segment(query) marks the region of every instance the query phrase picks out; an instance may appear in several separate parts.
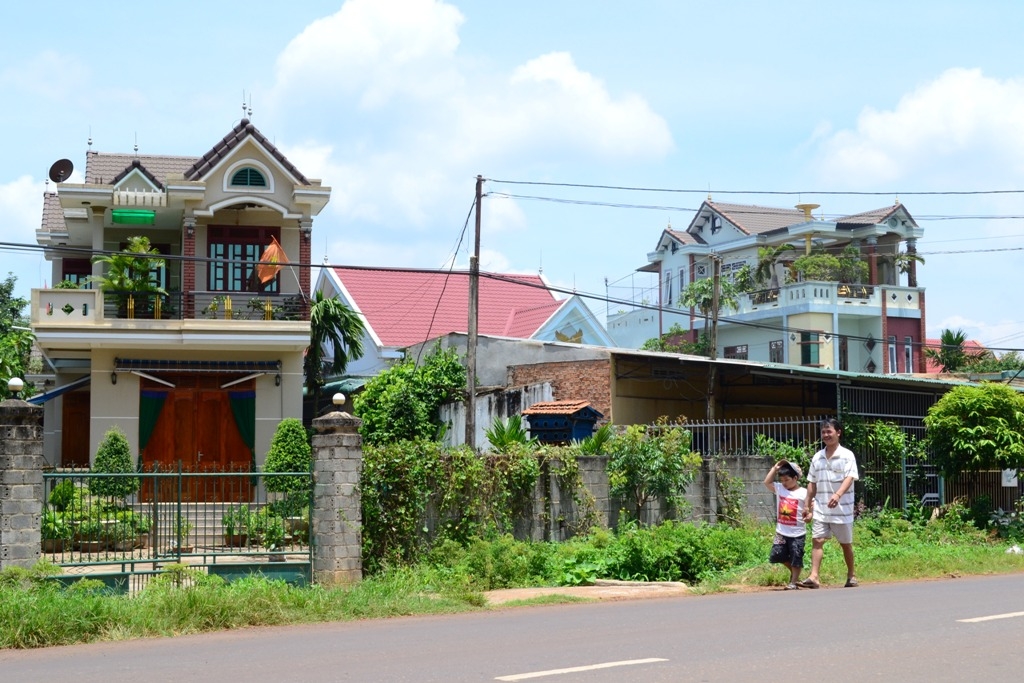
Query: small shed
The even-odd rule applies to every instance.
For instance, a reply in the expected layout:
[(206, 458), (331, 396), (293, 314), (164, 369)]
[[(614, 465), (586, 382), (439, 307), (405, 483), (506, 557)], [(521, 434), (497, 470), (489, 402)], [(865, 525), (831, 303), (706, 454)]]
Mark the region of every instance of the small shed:
[(603, 416), (591, 406), (589, 402), (577, 400), (564, 400), (536, 403), (521, 412), (529, 422), (531, 436), (543, 443), (564, 444), (579, 440), (592, 436), (595, 422)]

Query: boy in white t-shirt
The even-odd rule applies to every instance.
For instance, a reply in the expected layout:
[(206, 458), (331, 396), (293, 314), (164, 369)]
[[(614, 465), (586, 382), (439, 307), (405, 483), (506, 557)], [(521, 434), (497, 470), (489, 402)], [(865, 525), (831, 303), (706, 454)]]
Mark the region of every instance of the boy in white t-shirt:
[[(776, 495), (776, 532), (769, 558), (769, 563), (780, 563), (790, 569), (790, 581), (784, 590), (794, 590), (798, 588), (799, 577), (802, 570), (806, 531), (804, 516), (807, 490), (798, 483), (802, 472), (799, 466), (786, 460), (779, 460), (769, 471), (764, 480), (765, 487)], [(774, 481), (778, 475), (778, 482)]]

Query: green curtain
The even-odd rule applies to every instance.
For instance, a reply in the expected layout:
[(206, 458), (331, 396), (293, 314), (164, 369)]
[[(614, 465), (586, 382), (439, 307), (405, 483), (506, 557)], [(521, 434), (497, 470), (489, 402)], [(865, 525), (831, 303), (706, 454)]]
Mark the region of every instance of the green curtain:
[(248, 391), (241, 391), (229, 392), (230, 404), (237, 428), (251, 454), (251, 471), (255, 471), (255, 421), (256, 405), (255, 401), (256, 393), (253, 389)]
[(140, 452), (145, 449), (155, 428), (169, 392), (164, 390), (141, 390), (140, 394), (139, 415), (139, 448)]

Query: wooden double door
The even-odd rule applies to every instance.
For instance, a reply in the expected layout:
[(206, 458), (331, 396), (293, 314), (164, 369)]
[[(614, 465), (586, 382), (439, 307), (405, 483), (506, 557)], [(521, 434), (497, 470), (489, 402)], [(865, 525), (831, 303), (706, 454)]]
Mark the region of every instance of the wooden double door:
[[(148, 443), (142, 454), (144, 471), (176, 472), (180, 469), (184, 474), (180, 486), (182, 500), (190, 501), (248, 501), (251, 497), (251, 484), (249, 476), (215, 476), (214, 473), (238, 473), (251, 471), (251, 452), (240, 434), (231, 405), (229, 392), (216, 385), (224, 378), (206, 377), (188, 377), (176, 382), (173, 389), (167, 388), (167, 397)], [(162, 501), (177, 500), (179, 484), (176, 478), (147, 478), (142, 489), (143, 500), (153, 500), (155, 482), (159, 482), (158, 499)], [(245, 390), (246, 386), (234, 386), (233, 390)], [(158, 388), (155, 384), (145, 388)]]

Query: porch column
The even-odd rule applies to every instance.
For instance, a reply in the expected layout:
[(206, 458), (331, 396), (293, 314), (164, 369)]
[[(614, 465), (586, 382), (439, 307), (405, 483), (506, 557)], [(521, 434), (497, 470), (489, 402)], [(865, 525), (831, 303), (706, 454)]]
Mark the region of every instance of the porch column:
[(43, 456), (43, 408), (17, 399), (8, 399), (0, 403), (0, 506), (0, 570), (14, 566), (29, 568), (41, 558), (41, 515), (44, 496), (43, 473), (45, 462)]
[(910, 258), (908, 264), (908, 287), (915, 288), (919, 285), (917, 283), (916, 266), (916, 261), (913, 257), (917, 255), (916, 248), (916, 239), (908, 239), (906, 243), (906, 251)]
[(878, 285), (877, 243), (877, 237), (868, 237), (867, 239), (869, 260), (869, 281), (872, 286)]
[(311, 518), (311, 531), (313, 538), (312, 576), (315, 582), (329, 585), (354, 583), (362, 579), (361, 548), (361, 505), (360, 486), (362, 459), (361, 436), (358, 431), (361, 420), (345, 412), (335, 411), (313, 420), (314, 435), (312, 440), (314, 497)]
[(182, 234), (182, 252), (183, 258), (181, 291), (182, 289), (181, 314), (182, 319), (196, 318), (193, 308), (196, 279), (196, 264), (194, 258), (196, 254), (195, 237), (196, 219), (192, 216), (188, 216), (183, 219)]
[[(303, 219), (299, 221), (300, 227), (300, 244), (299, 263), (303, 265), (299, 269), (299, 284), (301, 291), (303, 300), (307, 302), (311, 291), (310, 287), (311, 283), (311, 247), (312, 219)], [(308, 303), (307, 305), (307, 319), (308, 317)]]

